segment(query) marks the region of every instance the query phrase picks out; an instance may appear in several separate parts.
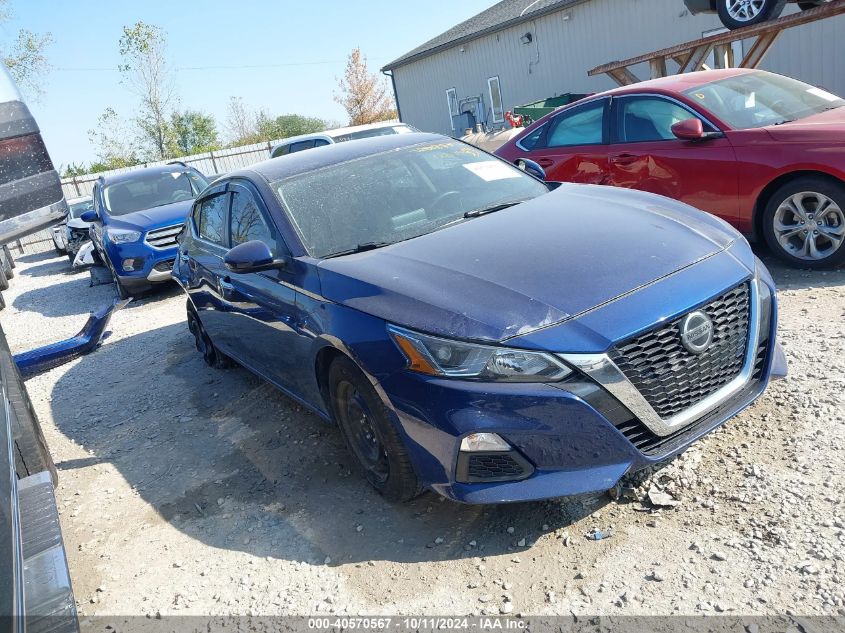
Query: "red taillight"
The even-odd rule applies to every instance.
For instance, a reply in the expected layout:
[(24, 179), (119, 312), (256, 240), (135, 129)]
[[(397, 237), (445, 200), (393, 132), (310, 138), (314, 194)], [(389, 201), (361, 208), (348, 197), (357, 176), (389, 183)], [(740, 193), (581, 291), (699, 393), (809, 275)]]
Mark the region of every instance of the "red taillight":
[(40, 173), (53, 170), (53, 165), (39, 132), (22, 136), (0, 140), (0, 184), (17, 180)]

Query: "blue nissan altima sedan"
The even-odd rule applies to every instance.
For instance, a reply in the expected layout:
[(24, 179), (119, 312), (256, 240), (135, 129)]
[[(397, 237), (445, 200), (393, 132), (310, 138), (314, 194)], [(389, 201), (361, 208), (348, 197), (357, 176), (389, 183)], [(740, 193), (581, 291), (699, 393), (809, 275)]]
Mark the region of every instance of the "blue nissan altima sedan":
[(676, 454), (756, 400), (772, 377), (786, 374), (785, 357), (776, 342), (776, 295), (772, 278), (741, 235), (723, 221), (678, 202), (643, 192), (587, 185), (549, 184), (461, 141), (430, 134), (406, 134), (332, 145), (267, 161), (219, 179), (196, 199), (182, 235), (173, 274), (187, 293), (187, 322), (205, 359), (211, 366), (243, 365), (337, 426), (369, 482), (389, 500), (408, 500), (425, 488), (466, 503), (514, 502), (605, 491), (626, 475)]

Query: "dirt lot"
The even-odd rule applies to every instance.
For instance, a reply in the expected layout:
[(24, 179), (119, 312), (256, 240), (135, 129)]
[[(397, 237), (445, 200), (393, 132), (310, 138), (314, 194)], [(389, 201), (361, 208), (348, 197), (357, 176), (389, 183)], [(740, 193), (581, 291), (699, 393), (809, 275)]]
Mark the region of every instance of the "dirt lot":
[[(781, 336), (790, 364), (790, 378), (773, 385), (756, 404), (659, 473), (642, 490), (659, 485), (681, 503), (658, 511), (642, 501), (566, 501), (484, 508), (456, 505), (428, 493), (408, 505), (391, 505), (375, 495), (352, 468), (338, 433), (244, 370), (217, 371), (204, 366), (185, 325), (184, 299), (175, 286), (131, 305), (113, 318), (113, 334), (97, 352), (27, 382), (61, 475), (57, 499), (81, 614), (473, 614), (506, 612), (530, 614), (774, 614), (845, 614), (845, 473), (845, 271), (818, 273), (790, 271), (769, 261), (780, 286)], [(73, 335), (91, 311), (114, 297), (112, 286), (88, 287), (88, 274), (70, 275), (65, 259), (46, 254), (21, 257), (1, 319), (14, 352)], [(612, 538), (593, 542), (584, 537), (592, 528), (612, 529)]]

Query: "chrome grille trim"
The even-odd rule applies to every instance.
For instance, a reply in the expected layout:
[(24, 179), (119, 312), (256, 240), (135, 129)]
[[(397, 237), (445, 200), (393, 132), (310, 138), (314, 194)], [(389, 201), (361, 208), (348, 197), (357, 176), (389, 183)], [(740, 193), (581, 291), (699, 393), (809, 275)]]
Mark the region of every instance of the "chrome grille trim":
[(717, 407), (743, 388), (752, 378), (760, 334), (760, 313), (758, 279), (751, 279), (750, 284), (750, 309), (748, 335), (742, 368), (738, 375), (718, 390), (684, 410), (668, 418), (661, 417), (634, 385), (607, 354), (558, 354), (564, 361), (577, 368), (604, 387), (621, 402), (646, 426), (656, 435), (663, 436), (672, 434)]
[(180, 224), (153, 230), (148, 232), (145, 236), (144, 240), (147, 245), (155, 249), (161, 250), (177, 246), (177, 236), (182, 231), (184, 224)]

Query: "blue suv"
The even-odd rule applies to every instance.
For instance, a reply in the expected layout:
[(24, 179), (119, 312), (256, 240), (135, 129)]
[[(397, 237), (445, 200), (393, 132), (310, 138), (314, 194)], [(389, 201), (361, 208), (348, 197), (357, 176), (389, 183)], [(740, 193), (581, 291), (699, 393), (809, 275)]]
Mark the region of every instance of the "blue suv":
[(91, 232), (92, 241), (101, 259), (110, 270), (121, 298), (149, 290), (154, 284), (170, 280), (172, 267), (177, 253), (177, 237), (196, 197), (209, 183), (200, 172), (181, 163), (172, 163), (114, 175), (101, 176), (95, 184), (93, 192), (93, 210), (83, 215), (82, 219), (92, 223)]

